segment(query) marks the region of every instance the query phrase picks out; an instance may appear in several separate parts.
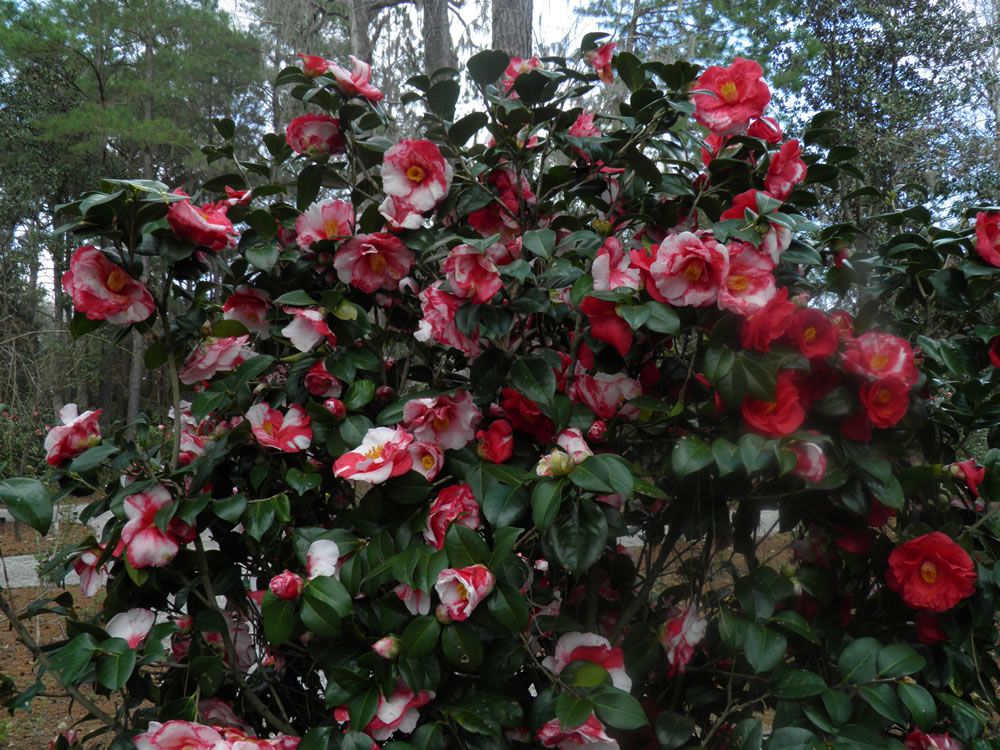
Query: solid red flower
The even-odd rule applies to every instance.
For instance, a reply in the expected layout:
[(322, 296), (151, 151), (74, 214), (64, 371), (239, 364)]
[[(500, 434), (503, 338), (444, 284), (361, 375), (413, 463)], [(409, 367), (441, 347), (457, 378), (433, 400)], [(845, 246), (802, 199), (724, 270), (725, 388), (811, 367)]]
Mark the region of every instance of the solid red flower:
[(624, 357), (632, 346), (632, 328), (617, 312), (618, 305), (614, 301), (600, 299), (588, 296), (580, 303), (580, 311), (586, 315), (591, 325), (591, 335), (596, 339), (610, 344)]
[(1000, 267), (1000, 213), (990, 212), (981, 212), (976, 214), (976, 249), (980, 256), (988, 263), (994, 266)]
[(878, 380), (873, 383), (862, 383), (859, 392), (861, 402), (869, 419), (876, 427), (887, 428), (897, 424), (905, 415), (909, 406), (909, 389), (902, 379), (895, 377), (889, 377)]
[(555, 426), (550, 418), (542, 414), (536, 402), (526, 398), (516, 390), (505, 388), (501, 391), (502, 399), (500, 405), (506, 417), (514, 429), (531, 435), (541, 443), (546, 443), (551, 440), (555, 432)]
[(740, 343), (743, 348), (764, 352), (769, 352), (772, 343), (786, 333), (795, 314), (797, 309), (794, 303), (788, 301), (788, 290), (784, 287), (755, 313), (744, 319), (740, 334)]
[(707, 94), (695, 94), (692, 98), (695, 108), (695, 119), (715, 134), (730, 135), (746, 133), (750, 120), (760, 117), (770, 101), (771, 95), (767, 85), (763, 80), (761, 67), (757, 62), (737, 57), (729, 67), (710, 66), (698, 79), (694, 88), (711, 92)]
[(481, 459), (494, 463), (503, 463), (511, 458), (513, 451), (513, 437), (511, 424), (507, 420), (499, 419), (490, 424), (489, 428), (485, 431), (481, 430), (476, 433), (476, 437), (480, 440), (477, 451)]
[(937, 612), (944, 612), (975, 592), (976, 575), (973, 562), (968, 553), (946, 535), (940, 532), (932, 532), (909, 541), (895, 548), (889, 556), (886, 580), (890, 589), (899, 594), (907, 605), (915, 609), (927, 609)]
[(801, 403), (798, 390), (795, 384), (795, 371), (785, 370), (778, 373), (775, 397), (773, 401), (761, 401), (748, 396), (744, 400), (740, 408), (744, 418), (750, 428), (768, 437), (774, 438), (792, 433), (804, 422), (806, 413)]
[(791, 322), (791, 334), (798, 346), (801, 353), (808, 358), (820, 358), (828, 356), (836, 351), (840, 343), (839, 330), (826, 316), (822, 311), (811, 308), (803, 308), (796, 312)]
[(783, 135), (781, 127), (775, 119), (771, 117), (763, 117), (753, 122), (748, 129), (747, 135), (751, 137), (758, 138), (775, 145), (781, 142)]

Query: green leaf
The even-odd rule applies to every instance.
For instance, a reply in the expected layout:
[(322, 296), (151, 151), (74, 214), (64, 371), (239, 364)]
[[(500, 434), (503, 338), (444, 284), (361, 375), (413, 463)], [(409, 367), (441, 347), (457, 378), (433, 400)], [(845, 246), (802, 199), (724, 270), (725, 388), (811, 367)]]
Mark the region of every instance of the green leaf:
[(674, 309), (663, 303), (654, 300), (646, 303), (646, 307), (650, 311), (650, 315), (646, 323), (646, 327), (655, 332), (673, 336), (679, 334), (680, 330), (680, 319)]
[(23, 478), (15, 478), (6, 480), (0, 480), (0, 499), (11, 514), (16, 520), (24, 523), (42, 534), (47, 534), (52, 521), (53, 511), (51, 498), (44, 484), (38, 480)]
[(968, 718), (984, 726), (988, 724), (986, 717), (977, 709), (965, 701), (948, 693), (940, 692), (936, 694), (937, 700), (948, 706), (954, 714), (960, 715)]
[(344, 398), (344, 404), (348, 409), (353, 410), (359, 409), (371, 402), (374, 397), (376, 389), (375, 382), (368, 380), (356, 380), (350, 384)]
[(633, 475), (629, 465), (622, 457), (611, 454), (597, 454), (587, 458), (573, 469), (568, 476), (571, 482), (582, 489), (600, 494), (620, 493), (628, 497), (632, 495), (634, 487)]
[(456, 104), (460, 94), (460, 86), (457, 80), (449, 79), (436, 81), (425, 95), (429, 110), (448, 122), (454, 121)]
[(484, 564), (490, 560), (490, 549), (478, 532), (456, 523), (452, 523), (446, 532), (444, 549), (447, 554), (450, 566), (454, 568), (463, 568), (477, 563)]
[(362, 415), (349, 415), (341, 424), (339, 430), (340, 436), (346, 446), (358, 447), (362, 442), (368, 430), (373, 427), (372, 421)]
[(733, 750), (760, 750), (762, 745), (763, 735), (763, 727), (759, 719), (748, 718), (742, 720), (735, 725), (730, 736), (729, 747)]
[(277, 262), (279, 257), (279, 252), (277, 246), (267, 245), (263, 246), (250, 247), (245, 250), (245, 256), (247, 260), (251, 265), (268, 274)]
[(568, 692), (563, 692), (557, 698), (555, 702), (556, 717), (563, 729), (570, 729), (580, 726), (588, 720), (593, 712), (593, 704), (587, 699)]
[(110, 444), (93, 446), (71, 461), (67, 471), (71, 474), (83, 474), (95, 468), (101, 464), (107, 459), (120, 453), (120, 449), (114, 445)]
[(923, 687), (916, 684), (903, 682), (897, 685), (897, 695), (910, 712), (914, 721), (920, 729), (926, 732), (937, 722), (938, 716), (935, 701), (929, 692)]
[(348, 709), (350, 725), (357, 731), (363, 730), (374, 717), (379, 705), (380, 693), (378, 686), (373, 684), (367, 687), (362, 693), (351, 699), (348, 703)]
[(487, 462), (483, 462), (482, 467), (483, 472), (496, 479), (509, 485), (518, 486), (537, 481), (539, 476), (535, 473), (510, 464), (495, 464)]
[(483, 648), (481, 639), (471, 626), (463, 622), (455, 622), (443, 628), (441, 636), (442, 649), (445, 656), (452, 665), (463, 671), (475, 671), (483, 662)]
[(352, 598), (341, 582), (329, 576), (319, 576), (306, 583), (301, 599), (300, 619), (307, 628), (318, 635), (335, 638), (340, 632), (340, 620), (350, 615), (353, 609)]
[(767, 439), (754, 433), (747, 433), (742, 436), (738, 442), (741, 459), (748, 473), (762, 470), (768, 467), (774, 459), (774, 454)]
[(739, 454), (739, 449), (737, 445), (723, 438), (719, 438), (714, 440), (711, 446), (712, 455), (719, 470), (720, 476), (725, 476), (743, 467), (743, 464)]
[(300, 496), (311, 490), (317, 489), (322, 484), (322, 478), (317, 472), (304, 472), (296, 468), (290, 468), (285, 476), (286, 481), (296, 492)]
[(271, 591), (267, 589), (262, 601), (261, 610), (264, 634), (268, 641), (273, 644), (280, 644), (287, 640), (291, 635), (295, 624), (296, 606), (294, 601), (279, 598)]
[(591, 697), (598, 717), (608, 725), (618, 729), (636, 729), (649, 723), (645, 713), (637, 700), (627, 692), (616, 688), (608, 688)]
[(53, 667), (59, 674), (60, 682), (67, 687), (79, 677), (90, 662), (92, 656), (98, 647), (97, 642), (93, 635), (89, 633), (81, 633), (64, 646), (51, 653), (50, 658)]
[(120, 690), (127, 681), (133, 670), (136, 660), (136, 650), (131, 648), (125, 639), (114, 637), (103, 642), (100, 647), (104, 654), (98, 658), (96, 665), (96, 673), (97, 679), (100, 684), (113, 692)]
[(469, 58), (467, 65), (468, 72), (473, 81), (483, 87), (495, 83), (504, 73), (510, 61), (510, 57), (505, 52), (498, 50), (485, 50)]
[(606, 517), (593, 501), (577, 500), (564, 505), (560, 514), (556, 521), (548, 530), (546, 538), (556, 561), (563, 567), (572, 573), (581, 573), (595, 563), (602, 555), (607, 541), (608, 527)]
[(783, 636), (761, 625), (751, 623), (747, 628), (744, 638), (744, 652), (747, 660), (756, 674), (773, 670), (781, 664), (787, 647), (787, 641)]
[(82, 336), (95, 330), (105, 324), (105, 320), (101, 319), (97, 320), (88, 319), (85, 313), (76, 310), (70, 323), (70, 331), (74, 340), (78, 339)]
[(926, 659), (909, 646), (904, 644), (889, 644), (880, 650), (877, 657), (878, 677), (900, 677), (918, 672), (926, 666)]
[[(318, 164), (310, 164), (303, 168), (297, 179), (296, 206), (299, 211), (305, 212), (318, 196), (322, 181), (323, 171), (323, 166)], [(280, 299), (274, 300), (275, 305), (283, 304)]]
[(526, 490), (520, 487), (513, 487), (498, 482), (488, 490), (484, 498), (482, 507), (485, 517), (493, 527), (501, 527), (510, 526), (514, 523), (527, 511), (529, 504), (529, 496)]
[(426, 615), (418, 617), (411, 621), (404, 631), (401, 639), (400, 656), (412, 659), (418, 659), (428, 655), (434, 650), (442, 627), (434, 615)]
[(774, 688), (774, 693), (778, 698), (787, 699), (798, 699), (815, 696), (824, 692), (827, 688), (826, 684), (820, 675), (803, 670), (790, 670), (780, 678)]
[(582, 660), (575, 660), (566, 666), (560, 674), (560, 678), (569, 685), (576, 687), (588, 688), (595, 687), (605, 684), (611, 684), (612, 678), (606, 669), (600, 665), (593, 662)]
[(558, 514), (562, 498), (562, 491), (566, 481), (559, 479), (545, 479), (535, 484), (531, 494), (532, 521), (535, 526), (544, 531), (554, 522)]
[(488, 566), (491, 570), (500, 567), (505, 562), (512, 552), (523, 530), (515, 527), (507, 527), (494, 530), (493, 549), (492, 554)]
[(713, 452), (701, 439), (693, 436), (686, 436), (678, 440), (671, 455), (671, 468), (676, 475), (681, 478), (698, 471), (713, 463), (714, 459)]
[(864, 637), (854, 641), (845, 648), (838, 661), (838, 670), (844, 680), (848, 682), (857, 683), (869, 682), (875, 679), (877, 675), (877, 660), (882, 644), (874, 638)]
[(224, 391), (207, 391), (197, 395), (194, 400), (191, 408), (192, 416), (195, 421), (200, 423), (208, 415), (229, 402), (231, 397)]
[(211, 504), (212, 509), (215, 514), (222, 519), (234, 524), (241, 518), (248, 504), (248, 500), (245, 494), (240, 493), (213, 500)]
[(820, 645), (821, 641), (815, 631), (797, 611), (786, 609), (778, 612), (771, 618), (770, 622), (781, 626), (801, 636), (810, 642), (816, 645)]
[(786, 726), (773, 731), (764, 746), (765, 750), (807, 750), (815, 738), (815, 734), (806, 728)]
[(276, 306), (282, 305), (297, 306), (314, 306), (319, 303), (303, 290), (293, 290), (278, 297), (272, 302)]
[[(656, 737), (660, 744), (660, 750), (674, 750), (684, 744), (693, 736), (696, 729), (696, 722), (689, 717), (681, 715), (669, 710), (663, 710), (657, 717), (655, 723), (655, 731)], [(730, 746), (738, 748), (740, 745)]]
[(510, 374), (513, 386), (525, 397), (541, 405), (549, 405), (555, 393), (557, 383), (554, 371), (547, 361), (539, 357), (530, 357), (516, 360), (511, 367)]
[(829, 717), (834, 724), (838, 726), (844, 724), (850, 719), (853, 709), (851, 699), (843, 691), (830, 689), (826, 691), (821, 695), (821, 699)]
[(890, 685), (885, 684), (870, 686), (860, 686), (860, 693), (864, 700), (878, 713), (894, 723), (905, 726), (907, 722), (896, 694)]
[(624, 84), (633, 92), (642, 87), (645, 82), (645, 73), (642, 67), (641, 61), (634, 55), (628, 52), (621, 52), (616, 55), (614, 63)]
[(718, 624), (720, 636), (726, 648), (731, 651), (735, 651), (738, 646), (743, 642), (749, 622), (743, 617), (732, 610), (724, 607), (720, 612)]
[(524, 596), (516, 589), (508, 584), (502, 582), (497, 584), (491, 595), (487, 600), (488, 609), (498, 622), (513, 633), (521, 633), (527, 628), (530, 617), (528, 606)]
[(555, 232), (549, 229), (543, 229), (539, 230), (532, 230), (525, 232), (522, 236), (522, 246), (533, 254), (546, 260), (551, 259), (553, 254), (557, 236)]
[(247, 533), (259, 542), (265, 533), (270, 529), (274, 522), (275, 518), (275, 511), (271, 503), (258, 500), (249, 504), (243, 515), (243, 522)]

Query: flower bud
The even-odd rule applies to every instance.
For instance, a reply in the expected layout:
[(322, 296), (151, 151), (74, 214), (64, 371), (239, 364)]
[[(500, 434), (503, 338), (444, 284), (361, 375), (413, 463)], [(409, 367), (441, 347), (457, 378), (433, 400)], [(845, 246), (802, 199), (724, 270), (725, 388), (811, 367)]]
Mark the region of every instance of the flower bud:
[(435, 614), (438, 621), (442, 624), (451, 624), (453, 620), (449, 613), (448, 607), (444, 604), (439, 604), (436, 609)]
[(569, 473), (574, 468), (575, 463), (572, 457), (560, 450), (556, 449), (549, 454), (542, 457), (536, 467), (536, 474), (539, 476), (561, 476)]
[(393, 388), (389, 386), (381, 386), (376, 389), (375, 396), (377, 400), (384, 403), (390, 401), (393, 397), (395, 392)]
[(401, 641), (397, 636), (391, 635), (383, 638), (372, 645), (372, 649), (380, 656), (386, 659), (394, 659), (399, 655)]
[(346, 415), (346, 405), (339, 399), (335, 398), (331, 398), (324, 401), (324, 406), (333, 416), (337, 420), (343, 419)]
[(597, 233), (604, 235), (610, 234), (612, 227), (611, 222), (603, 219), (596, 219), (591, 222), (592, 226)]
[(288, 600), (295, 600), (301, 595), (304, 584), (303, 579), (298, 575), (287, 570), (270, 580), (269, 587), (273, 594), (281, 599)]
[(356, 306), (352, 303), (346, 300), (342, 300), (332, 313), (335, 317), (341, 320), (356, 320), (358, 316), (358, 311)]
[(607, 431), (607, 424), (602, 420), (597, 420), (589, 427), (587, 434), (587, 439), (594, 441), (602, 441), (605, 439)]

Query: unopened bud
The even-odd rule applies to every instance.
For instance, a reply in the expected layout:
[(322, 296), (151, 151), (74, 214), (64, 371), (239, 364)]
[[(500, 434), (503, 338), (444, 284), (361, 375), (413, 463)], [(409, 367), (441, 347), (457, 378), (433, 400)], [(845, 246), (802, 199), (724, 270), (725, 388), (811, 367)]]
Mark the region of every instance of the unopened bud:
[(574, 468), (575, 463), (572, 457), (560, 450), (556, 449), (549, 454), (542, 457), (536, 467), (536, 474), (539, 476), (562, 476), (567, 474)]
[(397, 636), (391, 635), (383, 638), (372, 645), (372, 649), (380, 656), (386, 659), (393, 659), (398, 656), (400, 649), (400, 640)]
[(324, 401), (324, 406), (333, 416), (337, 420), (343, 419), (346, 415), (346, 405), (339, 399), (331, 398)]
[(451, 624), (453, 621), (445, 604), (439, 604), (436, 609), (435, 612), (437, 620), (442, 624)]
[(390, 401), (394, 396), (395, 392), (393, 388), (389, 386), (381, 386), (376, 389), (375, 396), (377, 400), (384, 403)]
[(356, 320), (358, 316), (358, 311), (356, 306), (347, 300), (342, 300), (335, 310), (333, 310), (333, 315), (340, 320)]
[(276, 597), (286, 600), (295, 600), (301, 595), (304, 585), (303, 579), (298, 575), (286, 569), (285, 571), (270, 580), (269, 587)]

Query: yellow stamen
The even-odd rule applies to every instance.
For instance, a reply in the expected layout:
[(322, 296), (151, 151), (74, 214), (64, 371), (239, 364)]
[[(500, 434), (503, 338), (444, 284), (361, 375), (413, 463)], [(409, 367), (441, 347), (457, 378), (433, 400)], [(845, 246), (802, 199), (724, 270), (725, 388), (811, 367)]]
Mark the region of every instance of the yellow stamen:
[(450, 424), (450, 422), (447, 417), (435, 417), (432, 422), (433, 428), (437, 431), (442, 431), (448, 428)]
[(892, 398), (892, 394), (890, 390), (886, 388), (882, 388), (876, 393), (874, 400), (876, 403), (884, 405), (890, 402)]
[(465, 586), (461, 582), (457, 582), (456, 587), (460, 598), (464, 601), (468, 601), (468, 592)]
[(425, 176), (425, 172), (421, 167), (414, 165), (407, 169), (406, 173), (406, 177), (413, 182), (419, 182), (423, 180)]
[(365, 452), (364, 456), (371, 459), (376, 459), (380, 458), (383, 451), (384, 445), (375, 445)]
[(261, 426), (264, 431), (269, 435), (273, 435), (274, 430), (272, 422), (266, 420)]
[(732, 276), (727, 281), (727, 285), (730, 290), (735, 291), (742, 291), (748, 287), (749, 283), (746, 277), (740, 276)]
[(888, 354), (880, 353), (872, 357), (871, 362), (872, 370), (880, 371), (885, 369), (889, 362)]
[(330, 219), (324, 223), (324, 230), (328, 238), (331, 238), (339, 235), (339, 222), (335, 219)]
[(817, 333), (815, 327), (810, 326), (803, 333), (803, 338), (805, 342), (812, 342), (816, 337)]
[(433, 457), (429, 453), (420, 460), (424, 468), (429, 471), (434, 467), (435, 461)]
[(700, 263), (689, 263), (682, 274), (688, 281), (698, 281), (703, 273), (703, 269)]
[(127, 275), (119, 269), (116, 268), (111, 271), (106, 280), (106, 285), (109, 290), (115, 293), (117, 293), (121, 291), (127, 283), (128, 279)]
[(932, 562), (926, 559), (921, 565), (920, 570), (920, 574), (923, 581), (928, 584), (932, 584), (935, 583), (937, 575), (936, 565)]
[(370, 268), (374, 273), (379, 274), (384, 272), (388, 266), (388, 264), (384, 257), (379, 253), (375, 253), (369, 256), (369, 264)]
[(738, 90), (734, 81), (727, 81), (721, 85), (720, 92), (722, 99), (728, 104), (735, 104), (739, 98)]

